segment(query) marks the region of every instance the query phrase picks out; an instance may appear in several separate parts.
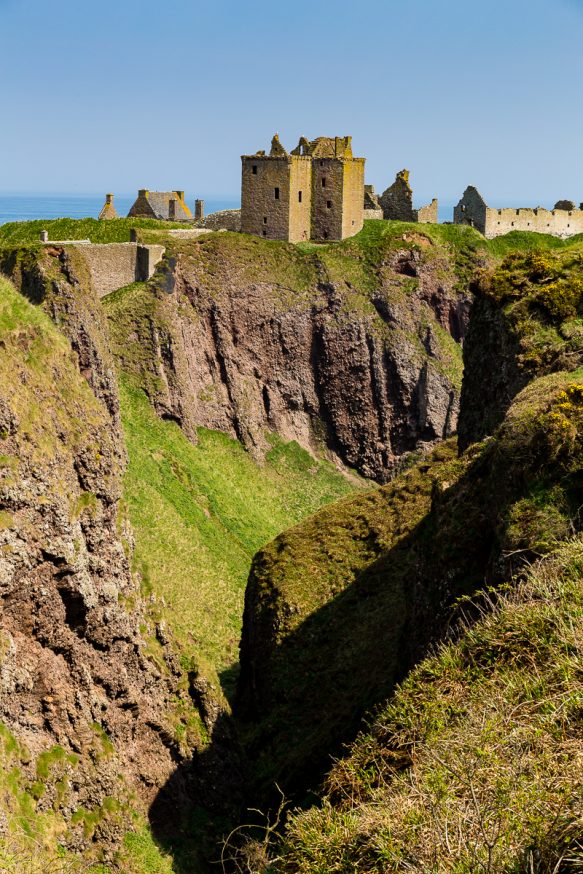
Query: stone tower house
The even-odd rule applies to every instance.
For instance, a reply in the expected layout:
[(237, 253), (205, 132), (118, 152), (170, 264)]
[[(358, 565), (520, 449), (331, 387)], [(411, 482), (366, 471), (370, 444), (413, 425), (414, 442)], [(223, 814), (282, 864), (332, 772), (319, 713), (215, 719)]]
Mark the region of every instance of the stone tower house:
[(365, 159), (352, 157), (351, 137), (319, 138), (311, 142), (302, 137), (297, 146), (290, 154), (284, 149), (277, 134), (273, 138), (269, 155), (264, 152), (242, 156), (242, 191), (241, 228), (243, 232), (293, 242), (312, 239), (319, 240), (340, 240), (358, 233), (363, 228), (364, 176)]

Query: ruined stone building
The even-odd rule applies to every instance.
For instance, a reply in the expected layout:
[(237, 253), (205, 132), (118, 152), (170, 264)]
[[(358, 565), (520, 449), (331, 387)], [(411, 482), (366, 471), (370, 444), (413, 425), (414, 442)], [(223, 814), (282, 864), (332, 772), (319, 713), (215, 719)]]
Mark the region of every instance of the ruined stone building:
[(242, 156), (242, 185), (241, 230), (245, 233), (254, 234), (268, 238), (298, 242), (304, 240), (340, 240), (358, 233), (363, 226), (364, 182), (365, 158), (355, 158), (352, 152), (351, 137), (320, 138), (310, 141), (302, 137), (298, 145), (291, 153), (286, 151), (276, 134), (273, 138), (269, 155), (264, 152)]
[(476, 188), (469, 185), (458, 205), (454, 209), (454, 223), (473, 226), (487, 238), (491, 238), (508, 233), (514, 230), (527, 231), (550, 234), (564, 239), (583, 232), (583, 203), (577, 208), (574, 202), (564, 200), (558, 201), (553, 210), (548, 210), (541, 207), (533, 208), (490, 208)]
[(101, 210), (98, 217), (99, 220), (105, 220), (119, 218), (117, 213), (113, 201), (115, 196), (111, 193), (106, 194), (106, 199), (104, 205)]
[(128, 217), (141, 217), (175, 221), (185, 221), (192, 220), (192, 212), (185, 202), (184, 197), (184, 191), (159, 192), (140, 189), (136, 200), (128, 212)]
[(364, 220), (377, 219), (384, 219), (382, 208), (381, 208), (378, 196), (375, 192), (374, 186), (367, 183), (364, 187)]
[(417, 209), (413, 208), (413, 192), (409, 180), (410, 172), (405, 169), (398, 172), (394, 183), (385, 190), (377, 199), (385, 219), (411, 222), (432, 223), (438, 223), (438, 200), (434, 198), (430, 204)]

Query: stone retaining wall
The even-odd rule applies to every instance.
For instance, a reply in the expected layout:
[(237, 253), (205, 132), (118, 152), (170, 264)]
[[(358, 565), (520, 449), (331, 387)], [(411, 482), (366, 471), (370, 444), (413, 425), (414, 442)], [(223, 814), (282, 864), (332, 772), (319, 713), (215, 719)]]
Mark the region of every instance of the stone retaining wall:
[[(153, 274), (156, 266), (163, 257), (165, 249), (160, 245), (141, 245), (134, 243), (119, 243), (97, 244), (82, 242), (71, 242), (82, 254), (89, 269), (94, 287), (100, 298), (119, 288), (137, 281), (147, 281)], [(52, 240), (49, 245), (59, 245)]]

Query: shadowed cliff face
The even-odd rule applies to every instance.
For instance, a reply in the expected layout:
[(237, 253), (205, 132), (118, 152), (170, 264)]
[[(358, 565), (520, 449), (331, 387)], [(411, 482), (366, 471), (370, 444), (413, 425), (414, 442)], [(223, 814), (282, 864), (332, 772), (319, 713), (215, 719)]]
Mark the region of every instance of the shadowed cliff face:
[(342, 464), (381, 481), (387, 478), (400, 456), (449, 435), (456, 427), (461, 373), (459, 346), (465, 330), (468, 298), (454, 290), (456, 278), (451, 265), (427, 238), (402, 238), (375, 253), (374, 267), (343, 255), (342, 246), (333, 250), (334, 264), (326, 263), (330, 253), (302, 252), (292, 246), (229, 234), (218, 234), (200, 241), (176, 244), (158, 275), (148, 286), (115, 293), (107, 303), (116, 349), (124, 369), (136, 374), (162, 416), (176, 419), (193, 439), (199, 424), (235, 435), (258, 458), (267, 449), (266, 432), (274, 431), (316, 453), (323, 450)]

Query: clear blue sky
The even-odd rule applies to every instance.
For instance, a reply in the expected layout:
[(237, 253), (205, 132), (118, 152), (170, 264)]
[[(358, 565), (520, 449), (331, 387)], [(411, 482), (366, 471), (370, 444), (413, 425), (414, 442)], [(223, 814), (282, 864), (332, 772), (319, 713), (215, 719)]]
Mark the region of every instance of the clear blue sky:
[(410, 168), (417, 201), (437, 195), (445, 201), (456, 201), (467, 184), (476, 184), (493, 205), (549, 204), (561, 196), (583, 202), (583, 0), (360, 0), (294, 0), (284, 3), (253, 0), (102, 0), (98, 3), (81, 0), (0, 0), (0, 191), (72, 192), (131, 192), (142, 186), (157, 189), (185, 188), (188, 196), (238, 195), (241, 154), (267, 148), (275, 130), (290, 149), (300, 136), (352, 134), (356, 153), (367, 157), (367, 179), (382, 190), (402, 167)]

